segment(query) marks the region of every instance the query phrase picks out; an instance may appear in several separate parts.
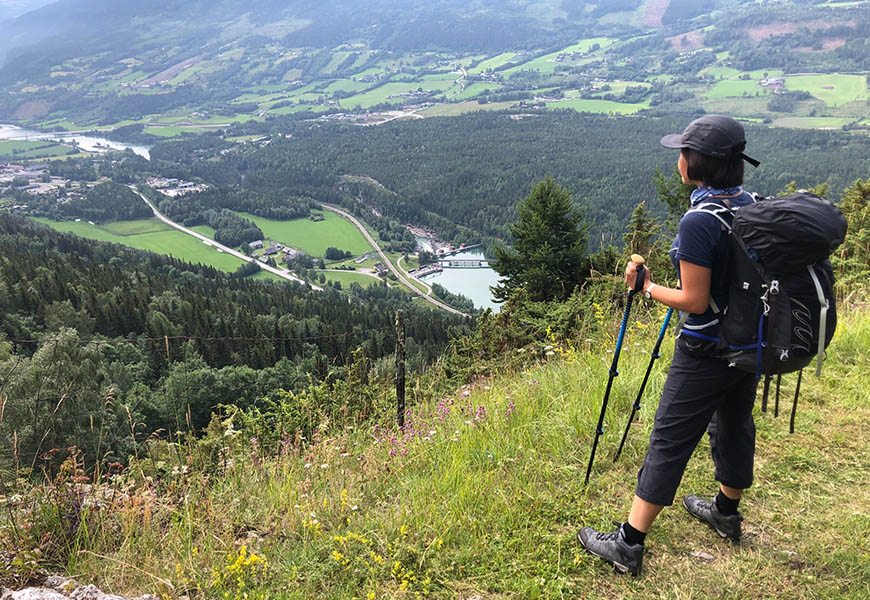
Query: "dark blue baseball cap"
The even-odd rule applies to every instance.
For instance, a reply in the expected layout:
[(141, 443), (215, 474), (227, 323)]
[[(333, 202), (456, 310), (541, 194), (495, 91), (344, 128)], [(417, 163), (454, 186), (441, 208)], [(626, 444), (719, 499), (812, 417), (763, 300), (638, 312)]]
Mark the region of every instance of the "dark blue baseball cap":
[(761, 163), (743, 154), (746, 142), (744, 128), (739, 122), (732, 118), (720, 115), (707, 115), (691, 122), (681, 134), (671, 134), (663, 137), (660, 142), (664, 147), (677, 149), (688, 148), (709, 156), (720, 158), (729, 158), (737, 151), (742, 159), (756, 167)]

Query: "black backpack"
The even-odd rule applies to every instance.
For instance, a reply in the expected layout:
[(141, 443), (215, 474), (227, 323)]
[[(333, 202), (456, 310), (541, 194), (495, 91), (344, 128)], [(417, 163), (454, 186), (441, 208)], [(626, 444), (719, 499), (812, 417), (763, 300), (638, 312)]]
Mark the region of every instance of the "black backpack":
[[(755, 373), (756, 377), (800, 371), (817, 356), (817, 374), (820, 374), (825, 349), (832, 339), (836, 325), (833, 270), (828, 257), (845, 239), (847, 223), (839, 208), (818, 196), (804, 191), (782, 197), (757, 198), (755, 203), (734, 209), (717, 202), (704, 203), (693, 209), (707, 212), (718, 219), (730, 233), (728, 276), (728, 307), (720, 315), (720, 333), (716, 354), (738, 369)], [(713, 311), (719, 313), (718, 307), (712, 305)]]

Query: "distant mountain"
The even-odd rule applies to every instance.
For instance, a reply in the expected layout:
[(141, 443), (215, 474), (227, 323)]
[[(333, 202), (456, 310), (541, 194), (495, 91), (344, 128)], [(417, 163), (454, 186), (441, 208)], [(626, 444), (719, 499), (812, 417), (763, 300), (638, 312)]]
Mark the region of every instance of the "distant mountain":
[[(106, 51), (116, 55), (145, 47), (173, 45), (181, 49), (209, 48), (246, 39), (275, 40), (296, 47), (329, 47), (359, 39), (377, 48), (401, 51), (412, 49), (491, 50), (518, 46), (549, 47), (584, 31), (588, 33), (600, 17), (615, 10), (635, 10), (642, 0), (618, 0), (612, 3), (557, 0), (534, 2), (519, 0), (254, 0), (192, 0), (185, 2), (178, 0), (63, 0), (20, 16), (9, 25), (10, 34), (0, 39), (0, 64), (12, 65), (13, 59), (37, 61), (28, 69), (14, 71), (26, 77), (47, 61), (38, 59), (48, 49), (54, 59)], [(39, 0), (17, 0), (22, 4), (45, 4)]]
[(56, 0), (0, 0), (0, 23), (12, 19), (50, 3)]

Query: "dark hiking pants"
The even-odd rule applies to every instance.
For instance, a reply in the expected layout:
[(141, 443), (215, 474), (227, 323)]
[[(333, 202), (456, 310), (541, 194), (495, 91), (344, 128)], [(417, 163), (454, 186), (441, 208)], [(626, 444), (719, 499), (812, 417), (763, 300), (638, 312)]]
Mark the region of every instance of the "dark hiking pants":
[(647, 453), (639, 473), (636, 494), (643, 500), (658, 505), (671, 505), (688, 461), (706, 429), (709, 435), (716, 480), (728, 487), (745, 490), (753, 482), (753, 463), (755, 444), (755, 428), (752, 412), (757, 384), (754, 374), (728, 367), (724, 361), (712, 358), (691, 356), (681, 349), (678, 342), (661, 397)]

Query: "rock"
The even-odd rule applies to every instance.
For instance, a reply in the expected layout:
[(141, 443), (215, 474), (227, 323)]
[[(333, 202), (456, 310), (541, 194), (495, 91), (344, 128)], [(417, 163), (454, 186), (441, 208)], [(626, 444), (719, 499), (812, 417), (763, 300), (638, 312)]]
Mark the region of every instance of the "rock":
[(68, 600), (68, 597), (56, 591), (46, 588), (27, 588), (17, 591), (5, 590), (0, 600)]
[(706, 552), (700, 551), (691, 551), (691, 556), (705, 562), (709, 562), (714, 560), (714, 556)]
[[(49, 576), (44, 583), (44, 587), (37, 588), (33, 587), (17, 591), (0, 588), (0, 600), (128, 600), (120, 596), (104, 593), (93, 585), (79, 585), (73, 580), (57, 576)], [(139, 597), (132, 600), (157, 600), (156, 596), (148, 594)]]

